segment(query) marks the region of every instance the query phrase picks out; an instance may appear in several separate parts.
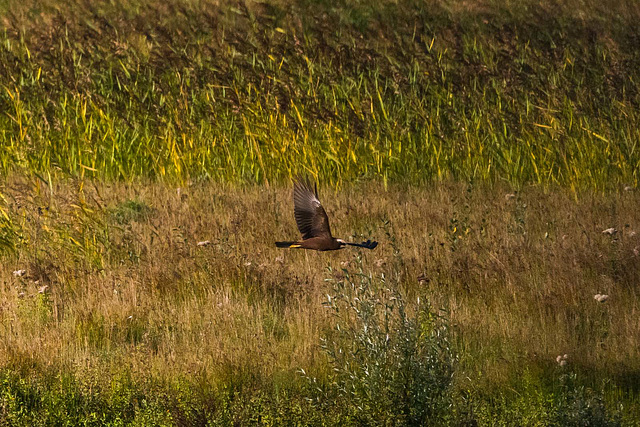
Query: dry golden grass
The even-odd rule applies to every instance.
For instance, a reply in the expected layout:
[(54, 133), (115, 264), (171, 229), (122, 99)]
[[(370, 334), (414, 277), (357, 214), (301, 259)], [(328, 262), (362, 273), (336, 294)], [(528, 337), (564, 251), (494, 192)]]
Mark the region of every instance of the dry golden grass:
[[(323, 280), (354, 264), (356, 249), (324, 253), (275, 249), (274, 240), (297, 238), (289, 187), (239, 187), (210, 183), (177, 188), (161, 184), (96, 184), (89, 182), (56, 183), (52, 188), (40, 181), (14, 178), (2, 184), (3, 205), (14, 231), (15, 252), (4, 252), (0, 274), (0, 358), (6, 367), (64, 367), (80, 374), (93, 371), (98, 381), (108, 381), (110, 375), (125, 369), (136, 376), (166, 379), (201, 376), (212, 386), (284, 375), (294, 377), (297, 368), (311, 369), (321, 375), (326, 365), (317, 343), (331, 321), (322, 303), (332, 286)], [(348, 239), (376, 238), (381, 244), (373, 251), (362, 251), (364, 269), (397, 282), (409, 298), (426, 294), (435, 305), (447, 309), (461, 359), (457, 377), (460, 385), (501, 383), (524, 369), (556, 369), (555, 356), (566, 353), (573, 369), (591, 372), (594, 379), (610, 378), (614, 386), (634, 389), (640, 367), (640, 331), (638, 293), (640, 282), (640, 195), (633, 190), (610, 196), (590, 195), (573, 196), (560, 190), (546, 193), (535, 187), (516, 193), (504, 188), (483, 189), (461, 184), (444, 184), (422, 189), (362, 183), (337, 190), (321, 187), (320, 196), (329, 214), (334, 235)], [(610, 295), (602, 304), (593, 299), (597, 293)], [(14, 277), (13, 270), (25, 269), (23, 277)], [(601, 233), (612, 226), (618, 231), (611, 235)]]

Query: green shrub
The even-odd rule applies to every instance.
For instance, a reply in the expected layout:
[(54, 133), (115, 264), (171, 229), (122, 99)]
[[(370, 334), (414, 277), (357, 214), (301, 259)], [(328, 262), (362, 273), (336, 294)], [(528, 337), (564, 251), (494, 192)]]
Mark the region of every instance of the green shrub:
[(601, 394), (591, 389), (579, 384), (575, 373), (565, 373), (560, 378), (560, 389), (556, 396), (556, 405), (555, 424), (561, 426), (617, 426), (621, 424), (608, 412)]
[(332, 310), (335, 317), (335, 328), (321, 341), (321, 347), (329, 358), (332, 373), (324, 393), (324, 404), (336, 404), (348, 419), (358, 424), (392, 424), (425, 425), (440, 419), (450, 404), (450, 387), (454, 370), (455, 357), (448, 340), (447, 322), (443, 317), (435, 313), (426, 300), (418, 298), (416, 304), (408, 304), (399, 291), (388, 285), (384, 276), (376, 277), (366, 274), (361, 270), (354, 274), (343, 269), (344, 278), (334, 283), (333, 296), (328, 296), (327, 307)]

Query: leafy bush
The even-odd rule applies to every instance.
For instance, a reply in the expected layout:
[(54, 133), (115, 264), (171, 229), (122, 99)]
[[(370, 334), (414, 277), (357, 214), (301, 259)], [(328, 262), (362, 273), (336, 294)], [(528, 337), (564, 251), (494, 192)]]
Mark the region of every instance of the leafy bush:
[(556, 409), (555, 424), (565, 426), (617, 426), (621, 423), (614, 418), (607, 410), (602, 395), (591, 389), (577, 383), (577, 375), (574, 373), (565, 373), (560, 378), (560, 390), (556, 395)]
[(325, 393), (325, 403), (330, 402), (348, 413), (344, 415), (358, 424), (397, 424), (422, 425), (433, 422), (443, 415), (450, 402), (450, 387), (454, 370), (455, 357), (448, 340), (447, 322), (443, 317), (435, 313), (424, 299), (418, 298), (415, 305), (407, 303), (398, 290), (388, 286), (384, 276), (376, 277), (363, 273), (362, 267), (358, 273), (353, 274), (343, 269), (343, 278), (335, 283), (332, 296), (328, 296), (326, 306), (332, 310), (336, 320), (335, 327), (321, 342), (322, 349), (328, 355), (332, 371)]

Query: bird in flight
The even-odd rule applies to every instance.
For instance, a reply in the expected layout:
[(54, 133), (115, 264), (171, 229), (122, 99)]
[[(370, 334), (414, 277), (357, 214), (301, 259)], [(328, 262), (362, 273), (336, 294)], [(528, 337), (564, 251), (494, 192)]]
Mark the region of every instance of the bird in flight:
[(276, 246), (280, 248), (298, 248), (322, 251), (343, 249), (346, 245), (361, 247), (368, 249), (373, 249), (377, 246), (378, 242), (369, 240), (361, 243), (356, 243), (346, 242), (341, 239), (334, 238), (331, 234), (328, 217), (321, 203), (318, 198), (317, 188), (317, 184), (313, 185), (305, 178), (298, 177), (294, 184), (293, 196), (294, 202), (294, 213), (297, 226), (302, 236), (302, 241), (294, 241), (276, 242)]

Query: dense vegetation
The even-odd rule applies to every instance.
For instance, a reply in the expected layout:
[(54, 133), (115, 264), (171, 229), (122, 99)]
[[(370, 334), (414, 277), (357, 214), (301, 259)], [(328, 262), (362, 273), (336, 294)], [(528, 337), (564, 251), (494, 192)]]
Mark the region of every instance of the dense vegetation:
[[(144, 0), (136, 2), (30, 1), (0, 3), (0, 425), (640, 425), (640, 302), (640, 195), (637, 191), (640, 160), (640, 6), (633, 0), (520, 1), (282, 1)], [(348, 250), (326, 253), (276, 250), (272, 242), (296, 237), (288, 177), (301, 172), (317, 178), (335, 235), (348, 239), (376, 238), (381, 244), (373, 251)]]
[(140, 176), (177, 180), (211, 178), (227, 181), (268, 182), (304, 168), (334, 182), (363, 176), (387, 180), (420, 182), (447, 178), (551, 184), (608, 190), (638, 183), (640, 123), (640, 36), (638, 3), (631, 1), (526, 1), (514, 3), (445, 1), (319, 2), (242, 2), (176, 1), (108, 2), (50, 0), (36, 3), (11, 1), (1, 7), (3, 29), (0, 33), (0, 123), (0, 168), (6, 172), (17, 166), (41, 174), (130, 179)]

